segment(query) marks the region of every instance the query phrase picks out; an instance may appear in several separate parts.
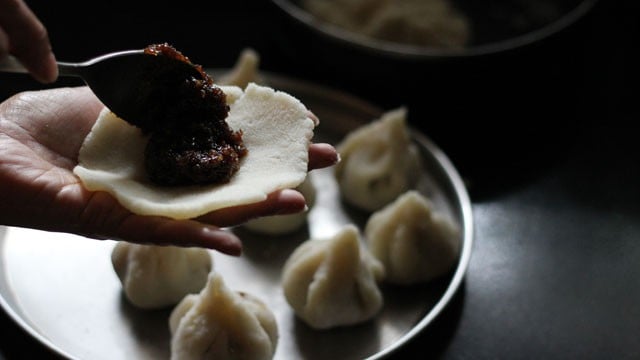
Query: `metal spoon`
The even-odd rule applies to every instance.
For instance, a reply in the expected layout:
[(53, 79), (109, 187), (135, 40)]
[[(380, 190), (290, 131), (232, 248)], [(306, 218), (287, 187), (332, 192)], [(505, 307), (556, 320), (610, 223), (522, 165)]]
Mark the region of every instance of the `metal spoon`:
[[(155, 106), (160, 105), (158, 95), (153, 93), (158, 89), (162, 89), (164, 97), (170, 96), (172, 85), (190, 78), (202, 79), (202, 75), (194, 65), (167, 56), (148, 54), (141, 50), (131, 50), (111, 53), (80, 63), (58, 62), (59, 76), (80, 76), (102, 103), (118, 116), (134, 125), (139, 125), (138, 119), (143, 119), (145, 114)], [(8, 56), (0, 62), (0, 71), (22, 73), (29, 72), (14, 57)]]

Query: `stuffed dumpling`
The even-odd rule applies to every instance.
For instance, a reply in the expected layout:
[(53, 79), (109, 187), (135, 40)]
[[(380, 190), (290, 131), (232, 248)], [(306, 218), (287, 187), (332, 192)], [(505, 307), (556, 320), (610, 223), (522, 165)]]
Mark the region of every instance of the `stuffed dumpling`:
[(206, 283), (208, 275), (212, 267), (212, 256), (206, 249), (169, 246), (143, 245), (124, 242), (118, 242), (112, 251), (111, 258), (113, 267), (122, 284), (125, 296), (135, 306), (148, 309), (159, 308), (177, 304), (187, 294), (199, 292)]
[(225, 284), (220, 274), (212, 272), (204, 289), (198, 294), (187, 295), (174, 309), (169, 318), (169, 326), (171, 334), (171, 360), (208, 359), (263, 360), (270, 359), (274, 356), (278, 340), (278, 329), (276, 319), (272, 312), (261, 300), (249, 294), (230, 290)]
[[(244, 224), (243, 227), (255, 233), (272, 236), (289, 234), (301, 228), (306, 222), (308, 213), (308, 209), (302, 212), (292, 214), (267, 216), (251, 220)], [(296, 188), (305, 198), (309, 210), (315, 203), (316, 190), (309, 176), (308, 175), (304, 182)]]
[(363, 210), (372, 212), (377, 210), (396, 199), (399, 195), (412, 188), (416, 183), (420, 168), (420, 159), (418, 149), (411, 139), (406, 123), (407, 109), (403, 107), (384, 113), (382, 117), (349, 133), (336, 147), (341, 157), (341, 161), (335, 166), (335, 174), (343, 199), (348, 203)]
[(364, 231), (367, 243), (372, 255), (384, 264), (386, 272), (386, 281), (393, 283), (405, 285), (429, 281), (449, 271), (458, 259), (460, 244), (460, 236), (458, 228), (444, 216), (435, 210), (431, 202), (418, 192), (412, 190), (400, 196), (396, 201), (370, 216)]
[(314, 329), (324, 329), (361, 323), (373, 318), (383, 306), (383, 297), (377, 283), (384, 277), (384, 269), (381, 263), (372, 257), (360, 243), (360, 233), (354, 225), (347, 225), (330, 239), (311, 239), (303, 243), (291, 254), (283, 268), (282, 282), (285, 298), (298, 317)]

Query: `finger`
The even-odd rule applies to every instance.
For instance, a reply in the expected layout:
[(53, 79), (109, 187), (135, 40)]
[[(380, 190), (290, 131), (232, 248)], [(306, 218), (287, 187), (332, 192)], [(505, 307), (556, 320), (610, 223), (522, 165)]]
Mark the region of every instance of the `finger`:
[(297, 191), (289, 189), (284, 189), (273, 193), (268, 196), (266, 200), (257, 203), (227, 208), (215, 211), (200, 217), (197, 220), (222, 227), (226, 227), (238, 225), (254, 218), (272, 215), (281, 215), (295, 213), (305, 210), (306, 203), (303, 195)]
[(4, 29), (8, 38), (9, 52), (15, 55), (38, 81), (47, 83), (55, 81), (58, 75), (58, 71), (54, 54), (53, 53), (46, 28), (22, 0), (7, 0), (5, 1), (0, 1), (0, 23)]
[(110, 195), (104, 192), (83, 193), (87, 198), (81, 201), (86, 204), (77, 216), (78, 231), (73, 231), (92, 238), (121, 240), (134, 243), (147, 244), (185, 246), (195, 246), (213, 249), (231, 255), (239, 255), (243, 249), (240, 240), (234, 235), (217, 227), (192, 220), (176, 220), (159, 216), (147, 216), (134, 214), (124, 208)]
[(242, 251), (242, 245), (240, 240), (236, 236), (229, 232), (218, 228), (214, 226), (205, 224), (192, 220), (176, 220), (160, 217), (155, 217), (136, 215), (132, 215), (121, 223), (116, 235), (119, 239), (142, 244), (167, 245), (181, 246), (188, 247), (192, 246), (208, 248), (219, 251), (226, 254), (236, 256), (240, 255)]
[(9, 41), (8, 36), (5, 31), (1, 28), (0, 29), (0, 60), (2, 60), (5, 56), (9, 54)]
[(340, 159), (339, 155), (336, 150), (332, 145), (324, 143), (319, 143), (315, 144), (311, 144), (309, 148), (309, 158), (308, 169), (310, 170), (323, 168), (331, 166), (337, 163)]

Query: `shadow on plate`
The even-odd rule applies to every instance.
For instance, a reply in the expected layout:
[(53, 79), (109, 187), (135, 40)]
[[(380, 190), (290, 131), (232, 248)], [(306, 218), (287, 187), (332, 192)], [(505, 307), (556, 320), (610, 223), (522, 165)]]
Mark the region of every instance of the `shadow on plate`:
[(120, 315), (125, 323), (128, 324), (132, 339), (135, 339), (139, 351), (143, 351), (152, 358), (163, 358), (170, 354), (170, 347), (171, 339), (169, 327), (169, 317), (174, 306), (168, 306), (162, 309), (141, 309), (134, 306), (128, 301), (124, 293), (125, 292), (121, 292), (120, 301)]
[(450, 301), (440, 314), (421, 332), (410, 340), (403, 346), (399, 348), (390, 355), (389, 359), (428, 359), (441, 357), (454, 336), (459, 325), (463, 310), (465, 295), (465, 282), (463, 281), (461, 285)]
[(379, 327), (372, 321), (357, 325), (325, 330), (317, 330), (310, 327), (299, 319), (295, 319), (293, 332), (300, 354), (303, 354), (305, 359), (309, 360), (342, 359), (354, 359), (363, 358), (377, 352), (379, 347)]
[(287, 259), (296, 248), (310, 237), (307, 224), (304, 224), (301, 228), (289, 234), (277, 235), (263, 235), (253, 231), (248, 230), (240, 226), (233, 229), (233, 233), (237, 235), (243, 242), (243, 256), (253, 263), (260, 266), (262, 270), (269, 270), (275, 272), (280, 272)]

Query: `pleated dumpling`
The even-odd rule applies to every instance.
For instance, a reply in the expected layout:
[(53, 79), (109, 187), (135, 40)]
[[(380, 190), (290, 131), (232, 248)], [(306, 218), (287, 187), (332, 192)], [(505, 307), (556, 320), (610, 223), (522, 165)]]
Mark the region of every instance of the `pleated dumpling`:
[(415, 185), (420, 169), (420, 158), (418, 149), (411, 139), (406, 123), (407, 109), (403, 107), (384, 113), (382, 117), (349, 133), (336, 147), (342, 159), (335, 167), (335, 173), (343, 199), (348, 203), (363, 210), (372, 212), (377, 210), (396, 199), (399, 195), (410, 189)]
[(206, 249), (169, 246), (144, 245), (125, 242), (118, 242), (112, 251), (111, 258), (113, 267), (122, 284), (125, 296), (136, 307), (149, 309), (166, 307), (177, 304), (187, 294), (199, 292), (206, 283), (208, 275), (212, 267), (212, 256)]
[(249, 83), (255, 83), (264, 85), (265, 81), (259, 74), (260, 55), (253, 49), (251, 48), (244, 48), (241, 52), (233, 68), (218, 78), (216, 83), (223, 85), (239, 87), (243, 89), (246, 88)]
[(169, 326), (171, 333), (171, 360), (210, 359), (265, 360), (273, 358), (278, 340), (278, 329), (275, 317), (272, 312), (261, 300), (249, 294), (230, 290), (225, 284), (221, 275), (216, 272), (212, 272), (204, 289), (198, 295), (188, 295), (173, 310), (169, 319)]
[(457, 226), (443, 215), (435, 210), (431, 202), (417, 191), (411, 190), (399, 197), (396, 201), (370, 216), (364, 231), (367, 243), (372, 255), (383, 263), (386, 271), (386, 282), (406, 285), (429, 281), (449, 271), (458, 259), (460, 244), (460, 234)]
[(301, 228), (305, 223), (307, 219), (309, 209), (312, 208), (315, 202), (316, 190), (309, 175), (304, 182), (296, 188), (305, 198), (308, 209), (304, 211), (292, 214), (267, 216), (253, 219), (245, 223), (243, 227), (255, 233), (273, 236), (284, 235), (292, 233)]
[(381, 263), (373, 258), (360, 243), (360, 233), (354, 225), (347, 225), (330, 239), (311, 239), (301, 244), (291, 255), (283, 267), (282, 282), (285, 298), (298, 317), (314, 329), (322, 329), (351, 325), (367, 321), (375, 316), (383, 306), (383, 297), (377, 283), (384, 277), (384, 269)]

